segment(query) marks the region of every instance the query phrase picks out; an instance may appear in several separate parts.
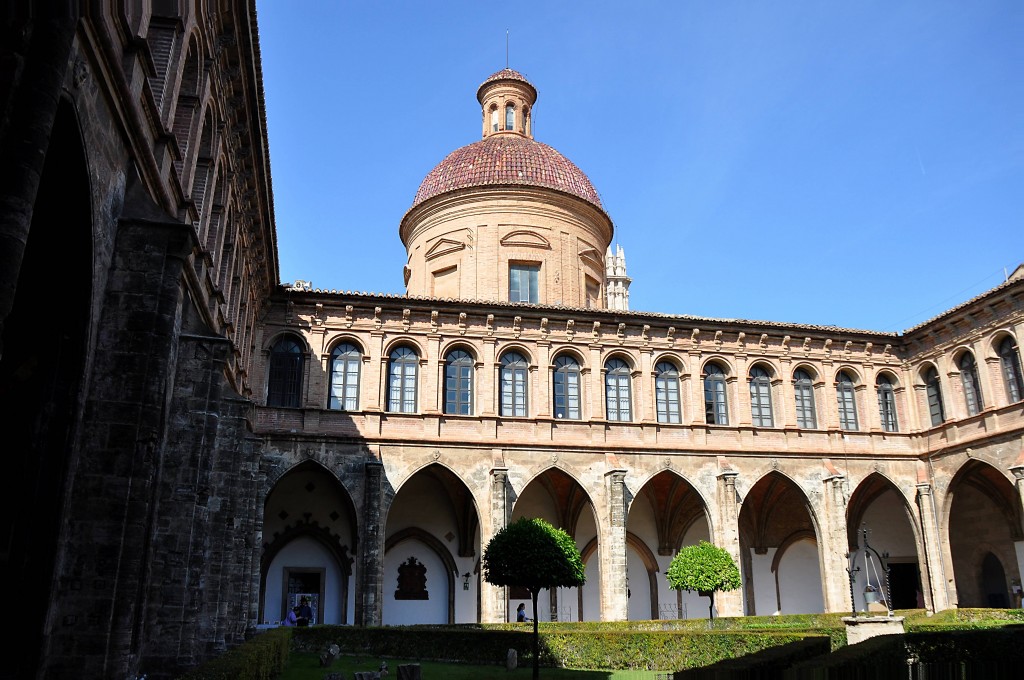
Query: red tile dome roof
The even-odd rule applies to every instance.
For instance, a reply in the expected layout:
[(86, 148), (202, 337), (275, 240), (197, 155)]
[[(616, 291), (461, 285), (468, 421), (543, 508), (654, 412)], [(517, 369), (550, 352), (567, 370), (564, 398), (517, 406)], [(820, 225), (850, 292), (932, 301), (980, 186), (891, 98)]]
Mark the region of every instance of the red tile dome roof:
[(487, 78), (479, 87), (477, 93), (478, 102), (480, 100), (482, 104), (481, 93), (484, 88), (491, 83), (502, 80), (511, 80), (524, 83), (533, 90), (534, 99), (536, 99), (536, 89), (534, 85), (528, 81), (524, 75), (510, 68), (505, 68), (496, 72)]
[(453, 190), (475, 187), (514, 185), (551, 188), (578, 197), (603, 210), (599, 196), (587, 176), (573, 163), (552, 147), (525, 137), (509, 134), (497, 134), (460, 148), (450, 154), (429, 173), (422, 182), (413, 201), (412, 208), (431, 198)]

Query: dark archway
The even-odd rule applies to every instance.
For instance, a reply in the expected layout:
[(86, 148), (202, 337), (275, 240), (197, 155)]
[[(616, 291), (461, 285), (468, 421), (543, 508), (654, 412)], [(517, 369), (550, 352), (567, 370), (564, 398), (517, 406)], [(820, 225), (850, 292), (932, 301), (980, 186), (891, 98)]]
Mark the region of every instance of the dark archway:
[[(82, 395), (91, 315), (93, 244), (91, 189), (77, 118), (70, 104), (62, 102), (58, 107), (42, 173), (11, 311), (4, 322), (2, 359), (0, 363), (0, 407), (4, 414), (4, 448), (6, 455), (0, 514), (0, 579), (23, 593), (52, 594), (67, 473), (72, 462), (83, 399)], [(19, 614), (17, 639), (10, 642), (19, 650), (17, 657), (35, 668), (42, 648), (47, 607), (37, 602)], [(41, 324), (42, 319), (57, 314), (56, 323)]]
[(987, 555), (993, 555), (1001, 566), (1017, 564), (1014, 542), (1024, 540), (1019, 506), (1014, 487), (1004, 474), (989, 464), (976, 460), (969, 460), (957, 473), (950, 483), (945, 515), (957, 594), (957, 604), (961, 607), (990, 607), (990, 594), (999, 599), (999, 592), (1008, 604), (1009, 583), (1004, 569), (1002, 589), (997, 588), (992, 581), (996, 572), (990, 560), (988, 572), (984, 569)]

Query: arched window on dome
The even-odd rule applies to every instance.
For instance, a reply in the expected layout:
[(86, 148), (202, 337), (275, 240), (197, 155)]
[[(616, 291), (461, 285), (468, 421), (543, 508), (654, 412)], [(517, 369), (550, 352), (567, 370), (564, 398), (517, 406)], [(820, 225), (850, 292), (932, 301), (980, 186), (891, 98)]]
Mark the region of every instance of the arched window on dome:
[(490, 120), (491, 124), (492, 132), (497, 132), (499, 129), (499, 114), (497, 106), (493, 105), (490, 111)]
[(505, 130), (514, 130), (514, 125), (515, 109), (513, 104), (510, 103), (505, 106)]

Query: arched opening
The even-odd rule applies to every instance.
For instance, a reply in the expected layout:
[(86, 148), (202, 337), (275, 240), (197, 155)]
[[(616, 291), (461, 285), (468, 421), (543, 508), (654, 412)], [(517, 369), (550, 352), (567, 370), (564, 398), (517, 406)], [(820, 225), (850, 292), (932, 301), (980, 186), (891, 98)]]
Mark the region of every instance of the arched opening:
[(818, 613), (824, 611), (821, 568), (817, 547), (818, 537), (814, 520), (805, 494), (792, 480), (780, 473), (773, 471), (761, 478), (745, 495), (739, 517), (740, 543), (746, 614), (759, 615), (801, 613)]
[[(33, 209), (32, 219), (10, 312), (4, 321), (2, 358), (0, 362), (0, 406), (4, 414), (4, 450), (8, 453), (3, 476), (4, 508), (0, 515), (0, 578), (25, 593), (52, 593), (66, 475), (73, 455), (76, 424), (80, 417), (91, 315), (93, 251), (91, 192), (87, 167), (75, 113), (68, 103), (59, 104)], [(13, 663), (35, 671), (39, 658), (48, 603), (36, 603), (20, 612), (12, 647), (19, 650)], [(58, 327), (40, 332), (40, 314), (59, 302), (60, 316)]]
[[(924, 593), (920, 566), (918, 534), (916, 520), (906, 499), (890, 481), (880, 474), (874, 472), (861, 482), (851, 496), (847, 508), (847, 533), (850, 553), (863, 547), (863, 530), (867, 528), (869, 545), (879, 553), (889, 553), (891, 607), (896, 610), (924, 607)], [(867, 573), (862, 559), (856, 564), (860, 568), (854, 588), (854, 610), (861, 611), (868, 609), (863, 593), (868, 583), (877, 588), (884, 589), (884, 572), (879, 580), (873, 573)]]
[(480, 551), (479, 517), (474, 497), (467, 485), (450, 469), (435, 463), (415, 472), (399, 489), (388, 511), (383, 568), (382, 622), (386, 625), (464, 623), (478, 622), (480, 617), (479, 555)]
[(627, 517), (627, 531), (643, 548), (653, 547), (652, 556), (659, 572), (655, 588), (645, 600), (642, 581), (637, 578), (640, 569), (649, 570), (642, 557), (642, 550), (628, 541), (627, 562), (630, 589), (628, 611), (630, 620), (651, 618), (662, 619), (702, 618), (708, 610), (708, 599), (694, 592), (672, 591), (663, 576), (679, 548), (712, 539), (706, 503), (694, 487), (683, 477), (671, 470), (663, 470), (646, 482), (633, 499)]
[(999, 608), (1009, 608), (1010, 602), (1007, 590), (1007, 583), (1006, 574), (1000, 561), (992, 552), (986, 552), (982, 560), (981, 569), (981, 592), (986, 601), (988, 607)]
[[(1020, 506), (1014, 487), (1004, 475), (991, 465), (975, 460), (969, 460), (956, 475), (950, 484), (950, 497), (946, 512), (950, 552), (955, 579), (958, 606), (965, 607), (1009, 606), (1010, 584), (1006, 578), (1021, 578), (1014, 543), (1024, 539), (1021, 523)], [(991, 568), (985, 574), (984, 559), (986, 554), (993, 554), (1001, 565), (1010, 565), (1009, 574), (1004, 573), (1002, 589), (990, 580), (994, 572)], [(1000, 601), (1002, 605), (992, 605), (992, 601)]]
[[(596, 516), (591, 499), (582, 486), (572, 477), (560, 469), (550, 468), (533, 479), (523, 490), (516, 500), (511, 519), (515, 521), (521, 517), (541, 518), (571, 535), (584, 556), (586, 584), (580, 588), (560, 588), (546, 593), (541, 592), (538, 598), (538, 617), (554, 621), (600, 620), (600, 570), (598, 553)], [(508, 611), (512, 617), (518, 604), (524, 602), (532, 608), (532, 602), (527, 591), (510, 587)], [(593, 545), (590, 551), (585, 550), (592, 541)]]
[(264, 623), (274, 623), (283, 619), (289, 610), (303, 597), (308, 597), (314, 610), (314, 623), (347, 624), (354, 620), (355, 587), (352, 566), (358, 540), (355, 508), (349, 494), (335, 477), (317, 463), (307, 462), (295, 467), (279, 479), (265, 500), (263, 527), (264, 544), (261, 559), (261, 590), (259, 620)]

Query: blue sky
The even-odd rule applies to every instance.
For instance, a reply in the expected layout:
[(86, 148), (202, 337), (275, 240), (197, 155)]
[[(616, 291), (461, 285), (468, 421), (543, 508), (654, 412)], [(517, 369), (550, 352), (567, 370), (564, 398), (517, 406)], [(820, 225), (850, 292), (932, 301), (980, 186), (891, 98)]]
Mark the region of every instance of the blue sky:
[(509, 66), (525, 74), (540, 92), (534, 112), (535, 137), (561, 151), (589, 175), (616, 227), (616, 241), (626, 249), (633, 310), (829, 325), (887, 331), (907, 329), (997, 284), (1024, 259), (1024, 6), (1019, 0), (844, 2), (331, 2), (259, 0), (258, 8), (282, 281), (309, 280), (318, 288), (403, 294), (405, 252), (396, 230), (423, 177), (451, 151), (480, 138), (480, 113), (474, 91), (488, 75), (506, 66), (506, 28), (511, 34)]

